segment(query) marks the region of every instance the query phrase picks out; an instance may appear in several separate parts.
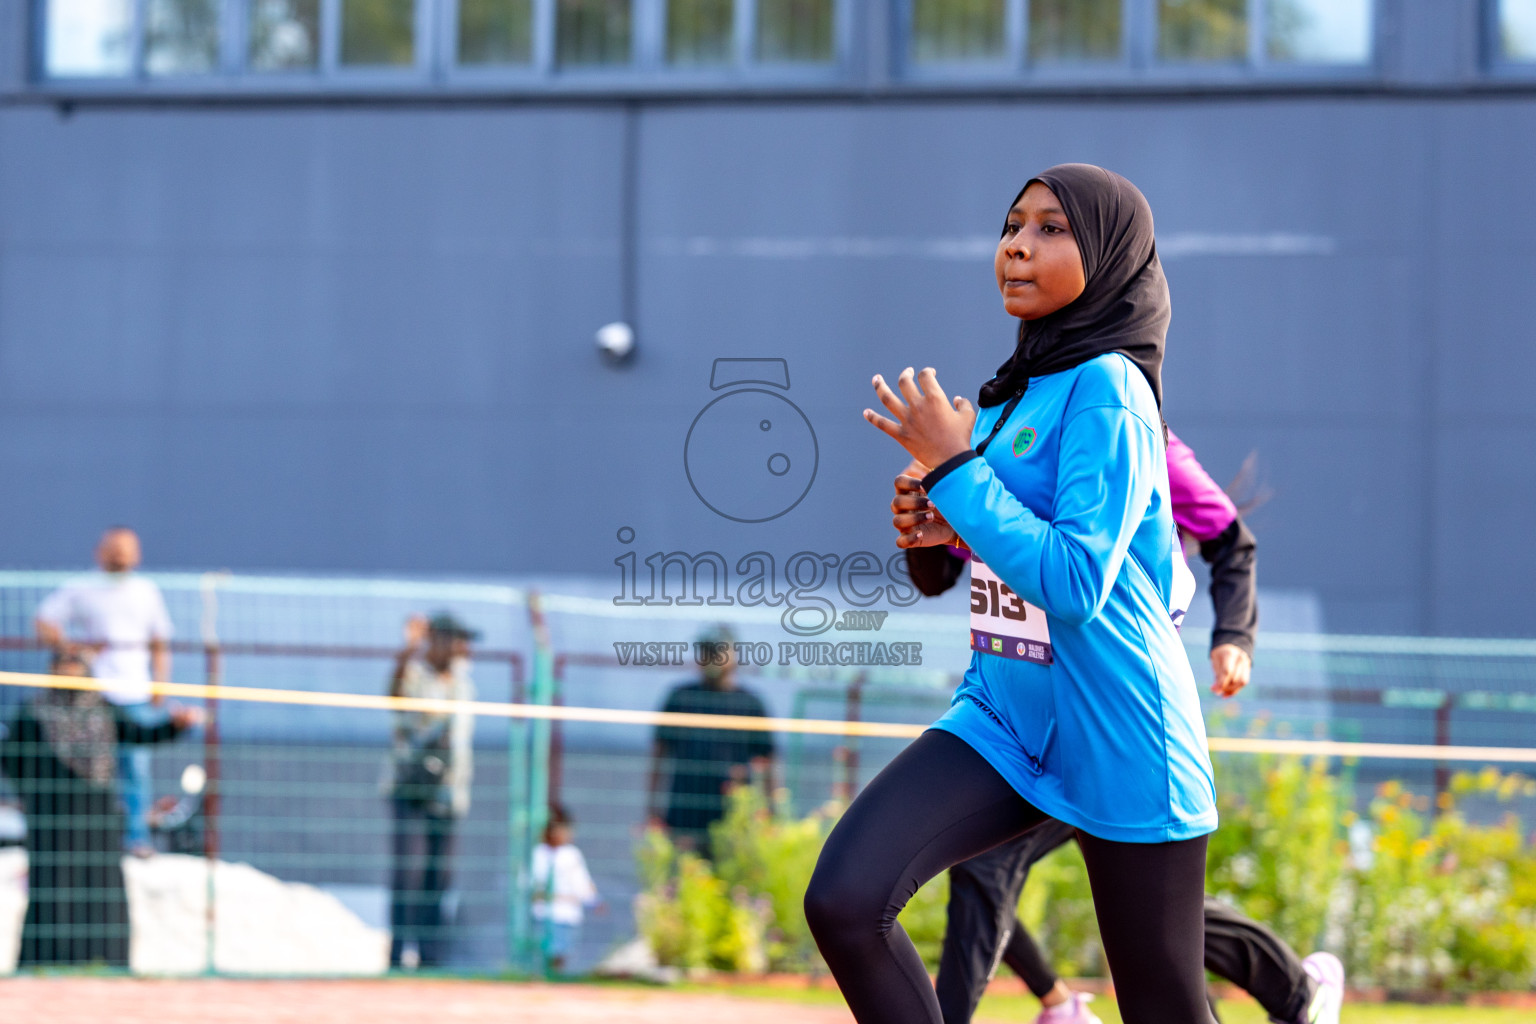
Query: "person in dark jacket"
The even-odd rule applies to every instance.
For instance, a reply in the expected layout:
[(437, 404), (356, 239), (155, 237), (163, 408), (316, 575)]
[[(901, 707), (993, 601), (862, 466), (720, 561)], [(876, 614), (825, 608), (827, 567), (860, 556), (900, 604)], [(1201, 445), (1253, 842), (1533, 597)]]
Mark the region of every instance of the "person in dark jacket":
[[(0, 742), (0, 765), (21, 798), (27, 822), (29, 895), (17, 966), (93, 965), (126, 968), (129, 962), (129, 915), (122, 865), (125, 822), (115, 789), (118, 744), (161, 744), (201, 720), (196, 709), (172, 708), (169, 719), (147, 728), (124, 715), (98, 691), (48, 688), (22, 706)], [(86, 676), (89, 670), (79, 658), (65, 655), (54, 661), (55, 675)]]
[[(725, 815), (731, 790), (756, 778), (767, 779), (771, 774), (775, 748), (772, 733), (664, 725), (656, 729), (647, 788), (650, 827), (664, 828), (678, 845), (708, 859), (711, 855), (710, 827)], [(734, 634), (722, 624), (705, 630), (697, 640), (702, 679), (679, 685), (668, 694), (663, 712), (767, 717), (767, 710), (760, 696), (738, 685)], [(663, 796), (663, 779), (670, 773), (670, 784)]]

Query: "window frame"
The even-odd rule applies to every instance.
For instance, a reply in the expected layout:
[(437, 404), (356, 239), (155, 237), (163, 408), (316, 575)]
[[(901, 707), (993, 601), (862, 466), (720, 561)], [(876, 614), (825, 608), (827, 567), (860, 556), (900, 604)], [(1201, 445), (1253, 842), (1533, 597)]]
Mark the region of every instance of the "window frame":
[(757, 0), (741, 0), (748, 31), (743, 39), (743, 58), (738, 75), (744, 80), (768, 83), (797, 82), (804, 84), (816, 84), (851, 79), (851, 73), (857, 67), (854, 58), (858, 7), (868, 7), (872, 0), (832, 0), (832, 58), (825, 62), (781, 62), (759, 60), (756, 55), (757, 29)]
[(1016, 81), (1025, 84), (1181, 85), (1212, 86), (1275, 82), (1314, 83), (1359, 82), (1380, 76), (1383, 0), (1370, 0), (1370, 55), (1361, 63), (1294, 62), (1269, 59), (1267, 48), (1267, 0), (1244, 0), (1247, 14), (1247, 48), (1243, 59), (1230, 62), (1170, 61), (1158, 58), (1158, 0), (1121, 0), (1121, 57), (1112, 61), (1093, 60), (1034, 63), (1029, 60), (1029, 0), (1007, 0), (1005, 23), (1007, 50), (1002, 61), (918, 62), (912, 56), (915, 0), (900, 0), (896, 49), (900, 78), (911, 82)]
[[(342, 0), (321, 0), (321, 59), (317, 70), (319, 77), (329, 79), (340, 85), (366, 88), (373, 87), (398, 87), (403, 84), (429, 81), (436, 58), (437, 39), (432, 12), (440, 0), (413, 0), (414, 59), (411, 63), (396, 66), (384, 65), (345, 65), (341, 59)], [(225, 0), (248, 10), (251, 0)], [(252, 75), (243, 65), (234, 75), (243, 79)]]
[(904, 0), (897, 7), (897, 60), (903, 79), (927, 81), (984, 80), (1003, 76), (1012, 77), (1025, 73), (1024, 55), (1027, 51), (1027, 0), (1004, 0), (1003, 38), (1004, 48), (1002, 58), (983, 60), (960, 59), (936, 61), (919, 61), (914, 56), (916, 0)]
[[(998, 60), (918, 62), (912, 55), (914, 0), (833, 0), (833, 58), (822, 64), (757, 60), (757, 0), (737, 0), (734, 7), (732, 62), (716, 66), (694, 67), (669, 64), (665, 52), (666, 0), (631, 0), (632, 61), (624, 65), (559, 67), (556, 57), (556, 0), (532, 0), (532, 59), (528, 64), (466, 65), (458, 62), (458, 0), (414, 0), (415, 60), (403, 67), (350, 67), (340, 63), (341, 0), (320, 0), (320, 52), (315, 67), (258, 71), (249, 66), (250, 0), (220, 0), (220, 58), (214, 70), (182, 75), (149, 75), (146, 68), (147, 0), (132, 0), (131, 71), (123, 76), (50, 76), (46, 70), (47, 0), (32, 0), (30, 91), (48, 95), (138, 94), (259, 95), (401, 94), (420, 95), (622, 92), (667, 94), (725, 90), (790, 90), (1004, 86), (1023, 92), (1079, 86), (1115, 89), (1221, 88), (1225, 86), (1354, 84), (1380, 80), (1387, 0), (1371, 0), (1371, 54), (1360, 64), (1305, 63), (1269, 60), (1264, 33), (1267, 0), (1245, 0), (1250, 21), (1247, 57), (1231, 64), (1160, 60), (1156, 57), (1158, 0), (1121, 0), (1122, 40), (1118, 59), (1030, 63), (1028, 0), (1005, 0), (1005, 55)], [(1485, 69), (1496, 77), (1536, 78), (1536, 62), (1503, 60), (1497, 33), (1500, 0), (1487, 0), (1483, 7)]]
[(756, 59), (757, 0), (736, 0), (733, 9), (732, 59), (726, 64), (698, 68), (668, 64), (665, 52), (666, 0), (631, 0), (631, 60), (623, 65), (563, 67), (558, 64), (556, 30), (558, 0), (532, 0), (532, 60), (526, 64), (463, 65), (458, 58), (458, 0), (413, 0), (416, 43), (413, 63), (396, 67), (347, 66), (340, 61), (342, 0), (319, 0), (319, 54), (313, 68), (260, 70), (249, 66), (251, 0), (219, 0), (219, 59), (210, 71), (172, 75), (148, 75), (145, 63), (148, 0), (132, 0), (130, 71), (124, 75), (50, 75), (46, 66), (49, 25), (46, 0), (30, 0), (30, 90), (48, 95), (141, 94), (253, 95), (386, 93), (439, 94), (501, 92), (552, 92), (627, 89), (668, 92), (740, 87), (830, 87), (853, 80), (856, 0), (832, 0), (832, 58), (825, 62), (781, 62)]
[(122, 75), (48, 75), (47, 64), (51, 24), (48, 14), (49, 0), (32, 0), (28, 7), (31, 51), (30, 69), (35, 83), (55, 83), (74, 88), (93, 91), (104, 86), (116, 90), (124, 85), (142, 81), (146, 0), (131, 0), (129, 71)]
[(237, 56), (232, 49), (234, 41), (231, 36), (233, 25), (235, 3), (231, 0), (217, 0), (218, 53), (210, 70), (164, 74), (152, 74), (148, 68), (148, 10), (151, 0), (134, 0), (135, 16), (134, 65), (129, 77), (140, 77), (150, 82), (171, 81), (206, 82), (229, 74), (231, 56)]
[(1503, 53), (1502, 38), (1502, 10), (1505, 0), (1488, 0), (1482, 5), (1481, 24), (1483, 39), (1483, 64), (1485, 72), (1497, 78), (1518, 81), (1528, 81), (1536, 79), (1536, 57), (1517, 59), (1508, 57)]

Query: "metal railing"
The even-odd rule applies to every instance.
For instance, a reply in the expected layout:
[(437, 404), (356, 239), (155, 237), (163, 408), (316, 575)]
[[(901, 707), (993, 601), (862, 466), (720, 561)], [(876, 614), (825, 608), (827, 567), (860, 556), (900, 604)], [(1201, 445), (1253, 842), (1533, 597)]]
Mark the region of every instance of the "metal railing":
[[(379, 782), (394, 712), (429, 708), (385, 696), (394, 647), (388, 641), (407, 612), (447, 605), (487, 631), (486, 648), (473, 652), (481, 701), (464, 709), (475, 716), (474, 773), (467, 812), (455, 821), (449, 881), (431, 892), (439, 907), (437, 969), (474, 972), (539, 969), (544, 953), (528, 871), (552, 799), (571, 810), (589, 866), (611, 913), (588, 918), (570, 964), (587, 968), (634, 931), (630, 900), (642, 888), (634, 853), (647, 819), (653, 728), (662, 724), (771, 730), (779, 757), (771, 780), (787, 813), (800, 814), (849, 797), (947, 704), (965, 648), (962, 618), (892, 613), (884, 631), (931, 645), (922, 669), (742, 667), (742, 682), (764, 699), (770, 721), (688, 721), (659, 714), (670, 686), (697, 675), (693, 666), (623, 666), (610, 641), (634, 638), (637, 622), (658, 639), (689, 639), (714, 618), (680, 609), (623, 609), (605, 599), (467, 584), (188, 576), (158, 577), (183, 639), (172, 644), (179, 680), (161, 687), (175, 700), (202, 701), (210, 713), (203, 733), (154, 749), (159, 791), (172, 794), (186, 765), (200, 765), (208, 779), (196, 799), (185, 792), (157, 836), (163, 855), (125, 862), (129, 904), (135, 915), (134, 970), (272, 974), (378, 972), (389, 967), (396, 808)], [(1529, 740), (1536, 703), (1536, 642), (1262, 635), (1254, 684), (1233, 703), (1208, 698), (1213, 750), (1300, 752), (1356, 760), (1351, 776), (1363, 793), (1388, 778), (1430, 795), (1444, 790), (1451, 766), (1536, 762)], [(0, 701), (13, 719), (33, 677), (7, 674), (43, 672), (47, 660), (28, 632), (38, 599), (64, 578), (61, 574), (0, 574)], [(742, 639), (772, 636), (777, 617), (736, 616)], [(20, 892), (15, 851), (9, 851), (9, 890)], [(1203, 663), (1203, 637), (1190, 635), (1192, 662)], [(0, 901), (0, 963), (4, 962), (6, 909)], [(284, 927), (273, 908), (286, 908), (300, 926)]]

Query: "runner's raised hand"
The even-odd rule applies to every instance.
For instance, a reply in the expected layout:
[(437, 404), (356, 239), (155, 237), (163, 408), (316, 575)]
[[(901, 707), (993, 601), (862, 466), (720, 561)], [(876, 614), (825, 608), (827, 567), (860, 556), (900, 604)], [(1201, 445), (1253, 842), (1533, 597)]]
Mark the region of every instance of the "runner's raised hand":
[(906, 367), (897, 379), (898, 394), (892, 391), (880, 374), (871, 380), (881, 403), (891, 415), (887, 417), (867, 408), (862, 415), (872, 424), (900, 443), (914, 459), (927, 466), (935, 467), (968, 449), (977, 411), (969, 401), (959, 396), (949, 400), (938, 384), (935, 371), (929, 367), (916, 374), (912, 367)]

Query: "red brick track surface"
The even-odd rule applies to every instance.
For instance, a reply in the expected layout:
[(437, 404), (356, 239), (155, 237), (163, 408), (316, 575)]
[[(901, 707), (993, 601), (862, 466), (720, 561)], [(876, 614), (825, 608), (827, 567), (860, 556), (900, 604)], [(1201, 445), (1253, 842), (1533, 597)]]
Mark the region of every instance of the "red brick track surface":
[(250, 1024), (427, 1024), (598, 1024), (852, 1024), (845, 1010), (700, 994), (587, 986), (428, 980), (337, 981), (144, 980), (108, 978), (29, 978), (0, 979), (0, 1020), (8, 1024)]

